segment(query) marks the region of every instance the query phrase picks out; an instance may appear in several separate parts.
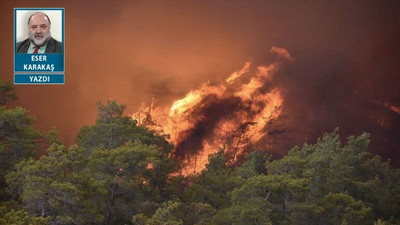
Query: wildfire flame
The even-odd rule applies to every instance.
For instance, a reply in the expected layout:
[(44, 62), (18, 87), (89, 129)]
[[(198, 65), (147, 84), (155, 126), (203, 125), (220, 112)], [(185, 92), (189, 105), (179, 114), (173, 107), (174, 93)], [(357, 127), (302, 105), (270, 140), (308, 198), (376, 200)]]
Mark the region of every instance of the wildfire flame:
[(131, 117), (138, 121), (140, 125), (144, 125), (160, 133), (171, 135), (169, 141), (175, 145), (174, 154), (182, 159), (184, 167), (181, 173), (185, 175), (199, 172), (204, 169), (208, 161), (208, 155), (217, 152), (220, 147), (224, 146), (224, 151), (230, 158), (231, 162), (235, 162), (238, 156), (242, 154), (247, 147), (260, 141), (268, 135), (268, 129), (272, 122), (281, 115), (284, 99), (280, 89), (271, 85), (272, 80), (274, 75), (279, 68), (283, 59), (293, 61), (288, 51), (282, 48), (273, 47), (270, 52), (278, 55), (278, 60), (266, 66), (258, 66), (251, 74), (251, 62), (246, 62), (240, 70), (233, 73), (227, 78), (225, 83), (218, 85), (211, 85), (207, 82), (197, 89), (189, 92), (181, 99), (174, 101), (168, 108), (158, 107), (153, 108), (153, 99), (145, 119), (139, 117), (147, 110), (143, 108)]
[(239, 78), (244, 74), (248, 72), (251, 64), (251, 62), (246, 62), (242, 69), (231, 74), (226, 80), (226, 82), (231, 83), (232, 83), (237, 79)]

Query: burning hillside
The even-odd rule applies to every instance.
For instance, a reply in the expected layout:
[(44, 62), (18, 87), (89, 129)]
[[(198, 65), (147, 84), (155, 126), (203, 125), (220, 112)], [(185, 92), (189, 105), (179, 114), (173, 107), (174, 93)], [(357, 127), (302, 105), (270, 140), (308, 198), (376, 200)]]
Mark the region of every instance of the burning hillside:
[(270, 136), (276, 131), (275, 122), (281, 118), (284, 101), (284, 97), (279, 87), (273, 85), (274, 75), (280, 68), (284, 62), (293, 60), (289, 53), (283, 48), (272, 47), (271, 52), (277, 56), (274, 62), (268, 65), (252, 66), (250, 62), (245, 63), (242, 69), (231, 74), (223, 84), (216, 85), (204, 84), (199, 88), (191, 91), (182, 98), (175, 101), (168, 107), (153, 107), (153, 98), (149, 108), (143, 108), (133, 115), (140, 125), (144, 125), (162, 134), (169, 134), (170, 142), (175, 145), (175, 155), (184, 161), (184, 174), (196, 173), (204, 169), (208, 159), (208, 155), (216, 152), (221, 146), (234, 164), (243, 152), (256, 148), (267, 149), (272, 142)]

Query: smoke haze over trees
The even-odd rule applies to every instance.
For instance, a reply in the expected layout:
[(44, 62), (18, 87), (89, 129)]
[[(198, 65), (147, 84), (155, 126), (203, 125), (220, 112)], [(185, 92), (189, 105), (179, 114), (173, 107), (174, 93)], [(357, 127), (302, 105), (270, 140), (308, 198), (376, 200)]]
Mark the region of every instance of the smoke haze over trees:
[[(110, 100), (106, 104), (98, 103), (98, 118), (95, 124), (83, 127), (77, 137), (77, 144), (67, 147), (61, 144), (51, 135), (42, 134), (32, 129), (33, 117), (26, 117), (26, 111), (19, 107), (11, 109), (0, 108), (0, 120), (1, 130), (0, 155), (2, 162), (9, 162), (8, 167), (1, 168), (1, 185), (0, 220), (1, 224), (186, 224), (365, 224), (398, 224), (400, 212), (400, 170), (392, 168), (378, 156), (371, 156), (368, 150), (370, 136), (365, 133), (357, 137), (351, 135), (346, 143), (341, 143), (337, 130), (326, 134), (313, 144), (305, 144), (301, 147), (295, 146), (283, 159), (273, 160), (270, 154), (256, 149), (247, 155), (242, 165), (232, 165), (223, 148), (211, 155), (205, 169), (195, 176), (179, 176), (180, 164), (171, 153), (172, 147), (165, 139), (144, 127), (137, 125), (137, 121), (123, 115), (124, 106)], [(40, 149), (38, 139), (44, 139), (51, 144), (40, 158), (34, 160), (31, 156)], [(15, 140), (24, 145), (15, 145)], [(24, 120), (26, 125), (20, 126)]]

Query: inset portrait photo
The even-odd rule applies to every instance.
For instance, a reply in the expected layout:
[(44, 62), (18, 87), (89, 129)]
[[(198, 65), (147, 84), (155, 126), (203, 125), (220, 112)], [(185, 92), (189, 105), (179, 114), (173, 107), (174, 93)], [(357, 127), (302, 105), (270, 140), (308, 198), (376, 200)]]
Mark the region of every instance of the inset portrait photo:
[(63, 36), (64, 38), (63, 29), (64, 29), (63, 22), (63, 11), (60, 9), (15, 9), (15, 54), (26, 54), (63, 53)]

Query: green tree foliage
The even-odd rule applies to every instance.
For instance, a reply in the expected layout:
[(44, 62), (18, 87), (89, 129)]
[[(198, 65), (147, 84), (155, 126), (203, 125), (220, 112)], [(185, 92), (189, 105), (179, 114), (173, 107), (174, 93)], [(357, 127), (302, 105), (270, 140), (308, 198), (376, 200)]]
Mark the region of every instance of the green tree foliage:
[(96, 122), (93, 126), (86, 126), (82, 128), (76, 139), (78, 145), (90, 151), (97, 148), (112, 149), (123, 145), (130, 141), (140, 140), (144, 144), (151, 145), (153, 144), (163, 148), (163, 151), (171, 151), (172, 147), (163, 137), (155, 135), (154, 132), (150, 131), (146, 128), (141, 126), (137, 126), (136, 121), (129, 117), (123, 115), (123, 110), (125, 109), (125, 105), (120, 105), (115, 101), (109, 101), (104, 105), (98, 102), (98, 118)]
[(4, 179), (5, 175), (12, 169), (15, 164), (21, 160), (26, 159), (34, 155), (38, 146), (38, 142), (41, 134), (33, 128), (33, 126), (35, 119), (27, 114), (29, 112), (22, 108), (18, 107), (14, 109), (7, 109), (0, 105), (0, 200), (4, 200), (8, 199), (8, 195), (5, 192), (6, 185)]
[(109, 101), (104, 105), (98, 102), (99, 114), (99, 118), (93, 126), (83, 128), (77, 137), (77, 143), (85, 149), (86, 153), (89, 157), (89, 172), (93, 177), (93, 181), (97, 186), (97, 191), (100, 201), (96, 204), (102, 207), (105, 224), (114, 224), (118, 222), (129, 222), (133, 215), (144, 211), (156, 203), (168, 197), (168, 186), (169, 174), (177, 167), (170, 154), (172, 150), (172, 146), (162, 137), (157, 135), (143, 127), (137, 126), (136, 122), (129, 117), (123, 116), (125, 105), (120, 105), (114, 101)]
[(155, 214), (150, 218), (147, 217), (142, 214), (139, 214), (133, 217), (133, 223), (137, 224), (150, 225), (183, 225), (183, 221), (175, 214), (179, 214), (179, 208), (181, 205), (181, 203), (177, 202), (168, 201), (168, 202), (162, 204), (162, 206), (156, 210)]
[(0, 207), (0, 224), (9, 225), (28, 225), (26, 224), (33, 225), (50, 225), (50, 221), (49, 218), (39, 217), (34, 217), (29, 215), (28, 212), (21, 210), (15, 210), (13, 209), (9, 210), (5, 207)]
[(156, 162), (152, 163), (152, 169), (149, 183), (153, 190), (159, 192), (162, 197), (167, 197), (166, 189), (167, 182), (169, 178), (168, 175), (177, 168), (176, 163), (170, 154), (173, 148), (173, 146), (166, 141), (164, 137), (155, 134), (146, 128), (141, 126), (137, 126), (136, 122), (129, 117), (123, 116), (124, 105), (120, 105), (114, 101), (109, 101), (104, 105), (98, 102), (99, 117), (95, 125), (83, 127), (78, 135), (76, 140), (79, 146), (83, 147), (86, 151), (88, 156), (96, 149), (102, 149), (109, 150), (123, 146), (130, 142), (139, 142), (146, 145), (152, 145), (157, 149), (158, 153)]
[(30, 113), (25, 109), (18, 107), (11, 109), (6, 108), (5, 104), (10, 101), (16, 99), (16, 95), (14, 91), (14, 87), (11, 82), (6, 82), (0, 81), (0, 201), (8, 201), (10, 198), (6, 191), (7, 186), (5, 180), (6, 174), (10, 172), (18, 162), (34, 156), (38, 154), (41, 146), (45, 146), (50, 143), (57, 142), (56, 133), (55, 129), (45, 133), (41, 133), (33, 128), (35, 118), (28, 115)]
[(198, 203), (186, 203), (185, 206), (182, 211), (184, 216), (183, 218), (184, 224), (185, 225), (202, 225), (209, 224), (213, 215), (215, 214), (216, 210), (209, 205), (210, 204)]
[(88, 194), (85, 192), (88, 180), (79, 173), (85, 167), (86, 163), (82, 150), (75, 146), (73, 146), (68, 149), (61, 145), (53, 144), (48, 150), (48, 155), (43, 157), (36, 161), (32, 159), (20, 162), (16, 166), (15, 171), (10, 172), (6, 177), (10, 192), (19, 197), (23, 207), (30, 215), (51, 218), (53, 223), (66, 224), (74, 224), (82, 219), (75, 214), (88, 209), (83, 208), (81, 200)]
[(248, 179), (254, 176), (267, 173), (266, 166), (270, 161), (271, 159), (271, 155), (267, 154), (264, 153), (258, 150), (255, 150), (247, 155), (246, 158), (245, 162), (237, 168), (235, 169), (235, 173), (245, 179)]
[[(368, 153), (369, 135), (351, 136), (343, 145), (337, 131), (326, 134), (314, 144), (305, 144), (301, 147), (295, 147), (283, 158), (274, 161), (269, 154), (259, 151), (255, 151), (247, 155), (245, 162), (235, 166), (230, 165), (223, 148), (209, 156), (209, 162), (200, 174), (185, 177), (176, 175), (176, 163), (173, 159), (172, 146), (162, 137), (137, 124), (134, 120), (124, 115), (125, 106), (109, 100), (105, 105), (98, 103), (99, 111), (96, 123), (82, 128), (76, 139), (77, 144), (67, 148), (57, 142), (54, 130), (44, 135), (32, 129), (34, 120), (23, 108), (8, 109), (0, 106), (0, 142), (1, 178), (8, 182), (7, 190), (14, 201), (0, 202), (0, 224), (131, 224), (156, 225), (160, 224), (193, 225), (217, 224), (225, 225), (280, 224), (284, 225), (327, 224), (337, 225), (354, 224), (384, 224), (391, 225), (400, 223), (400, 170), (392, 168), (377, 156)], [(54, 143), (48, 149), (45, 155), (35, 161), (32, 157), (38, 145), (38, 140), (44, 137)], [(3, 182), (2, 191), (6, 190)]]
[(268, 214), (272, 212), (266, 207), (265, 202), (257, 202), (259, 203), (251, 202), (255, 205), (235, 205), (229, 208), (223, 209), (219, 211), (212, 219), (211, 225), (236, 225), (247, 224), (251, 225), (255, 224), (260, 225), (273, 225), (269, 218)]
[(1, 157), (2, 163), (1, 163), (3, 171), (8, 171), (13, 164), (14, 163), (20, 160), (33, 156), (35, 148), (37, 147), (37, 141), (39, 137), (39, 133), (33, 128), (34, 118), (28, 115), (28, 113), (25, 109), (18, 107), (14, 109), (7, 109), (3, 107), (0, 107), (0, 143)]
[(1, 81), (0, 79), (0, 106), (5, 106), (8, 101), (16, 100), (17, 98), (17, 96), (15, 92), (14, 91), (14, 87), (12, 83), (8, 81)]
[(224, 150), (220, 149), (216, 154), (209, 155), (209, 162), (206, 166), (205, 170), (202, 171), (200, 175), (193, 180), (193, 184), (188, 187), (185, 191), (183, 195), (183, 199), (187, 202), (195, 202), (208, 204), (217, 210), (231, 206), (231, 202), (228, 195), (233, 189), (245, 181), (238, 176), (234, 176), (231, 170), (227, 164), (228, 161), (224, 154)]
[(135, 212), (140, 212), (145, 205), (146, 201), (154, 198), (150, 184), (152, 165), (157, 164), (158, 158), (157, 159), (158, 152), (156, 148), (136, 142), (122, 147), (110, 150), (100, 149), (94, 151), (89, 160), (90, 175), (93, 175), (93, 181), (97, 182), (98, 191), (95, 191), (99, 194), (101, 201), (97, 203), (101, 205), (104, 212), (105, 224), (114, 224), (112, 222), (116, 216), (130, 220)]
[[(212, 220), (216, 224), (222, 224), (231, 222), (237, 224), (263, 224), (271, 222), (273, 224), (288, 224), (288, 216), (291, 211), (291, 206), (297, 202), (303, 200), (305, 193), (307, 190), (308, 180), (306, 179), (293, 178), (289, 176), (277, 175), (272, 175), (268, 176), (264, 175), (258, 175), (249, 179), (239, 188), (234, 189), (231, 195), (233, 206), (219, 214)], [(233, 217), (224, 216), (225, 214), (232, 215)], [(237, 211), (241, 211), (238, 215)], [(220, 220), (223, 219), (223, 223)]]
[(268, 167), (270, 174), (285, 174), (302, 178), (306, 178), (310, 180), (308, 198), (310, 200), (315, 201), (325, 196), (330, 193), (346, 193), (358, 200), (363, 201), (366, 206), (373, 208), (378, 217), (382, 217), (385, 219), (390, 219), (391, 215), (397, 215), (400, 211), (398, 198), (399, 198), (398, 186), (392, 186), (393, 182), (398, 182), (394, 177), (398, 170), (391, 169), (386, 161), (383, 164), (378, 156), (371, 156), (367, 150), (369, 142), (369, 135), (365, 133), (358, 137), (350, 136), (346, 145), (342, 146), (340, 140), (337, 129), (334, 132), (326, 134), (323, 138), (319, 139), (316, 144), (312, 145), (305, 144), (302, 149), (296, 147), (289, 152), (283, 159), (272, 162)]
[(148, 217), (143, 214), (138, 214), (133, 217), (132, 221), (134, 224), (153, 225), (163, 225), (167, 224), (180, 225), (204, 225), (209, 223), (215, 211), (210, 205), (201, 203), (193, 203), (185, 204), (178, 201), (168, 201), (161, 204), (159, 208), (156, 211), (152, 217)]
[(48, 151), (48, 155), (42, 157), (36, 161), (32, 159), (18, 163), (15, 170), (7, 175), (7, 181), (9, 185), (9, 191), (20, 198), (23, 207), (30, 215), (51, 218), (52, 223), (61, 224), (82, 224), (95, 223), (116, 224), (129, 221), (135, 213), (143, 211), (150, 200), (155, 199), (157, 195), (150, 183), (154, 170), (153, 164), (157, 164), (159, 160), (157, 147), (144, 145), (139, 142), (134, 142), (121, 147), (109, 150), (105, 149), (95, 149), (89, 158), (85, 157), (84, 149), (73, 146), (68, 149), (61, 145), (53, 144)]
[(124, 224), (130, 221), (133, 215), (148, 211), (155, 212), (154, 207), (168, 196), (169, 175), (176, 167), (170, 155), (172, 147), (166, 140), (143, 127), (138, 127), (131, 118), (122, 116), (124, 106), (110, 101), (105, 105), (99, 104), (99, 118), (94, 126), (83, 128), (77, 138), (79, 146), (72, 146), (68, 149), (61, 145), (55, 143), (48, 150), (46, 155), (37, 160), (30, 159), (19, 162), (7, 176), (8, 189), (15, 199), (20, 201), (23, 209), (33, 216), (50, 218), (52, 224)]
[(325, 196), (314, 203), (308, 204), (298, 204), (295, 209), (291, 216), (292, 222), (291, 224), (299, 225), (314, 224), (328, 224), (326, 225), (347, 224), (362, 225), (373, 224), (373, 219), (372, 208), (366, 207), (362, 201), (357, 201), (349, 195), (341, 193), (337, 194), (330, 193)]

